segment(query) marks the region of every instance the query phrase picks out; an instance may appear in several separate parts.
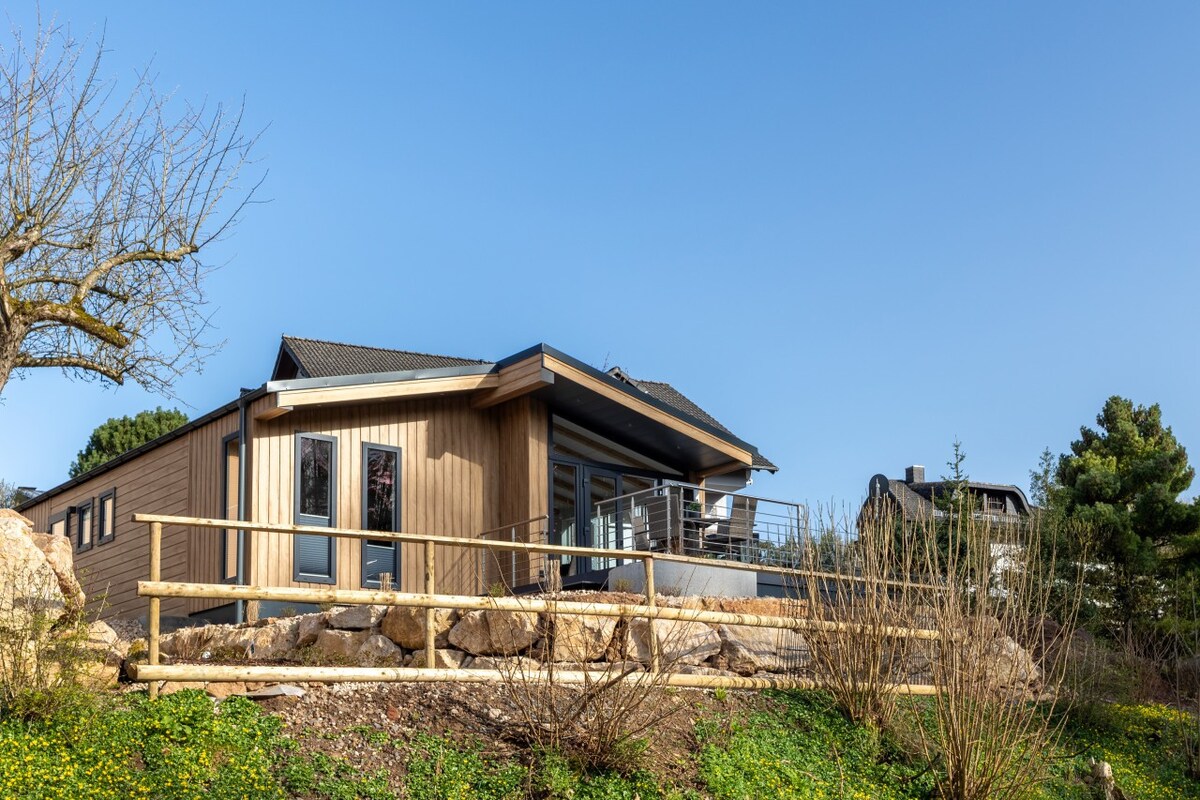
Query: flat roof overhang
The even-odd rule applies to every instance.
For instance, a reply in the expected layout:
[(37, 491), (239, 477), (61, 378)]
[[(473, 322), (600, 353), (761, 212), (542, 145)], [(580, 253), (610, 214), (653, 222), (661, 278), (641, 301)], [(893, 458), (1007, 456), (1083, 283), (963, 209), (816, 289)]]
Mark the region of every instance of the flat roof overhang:
[(457, 368), (270, 382), (265, 388), (275, 396), (275, 403), (257, 418), (269, 419), (306, 406), (383, 401), (469, 392), (474, 408), (487, 408), (527, 394), (538, 397), (555, 413), (666, 464), (700, 475), (719, 474), (752, 467), (755, 448), (737, 437), (680, 411), (632, 386), (542, 343), (493, 364)]

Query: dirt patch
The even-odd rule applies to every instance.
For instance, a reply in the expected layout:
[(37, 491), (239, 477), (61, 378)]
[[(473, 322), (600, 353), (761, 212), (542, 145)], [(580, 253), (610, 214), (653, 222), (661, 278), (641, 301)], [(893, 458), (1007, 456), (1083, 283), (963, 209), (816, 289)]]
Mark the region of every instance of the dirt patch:
[[(486, 756), (528, 763), (531, 755), (523, 745), (518, 723), (512, 718), (504, 687), (486, 684), (402, 684), (350, 683), (310, 686), (304, 698), (278, 698), (264, 703), (264, 708), (283, 718), (286, 732), (309, 751), (345, 759), (363, 774), (386, 771), (393, 786), (402, 784), (410, 744), (418, 733), (443, 737), (463, 746), (479, 746)], [(696, 722), (703, 717), (726, 719), (766, 702), (753, 692), (716, 692), (709, 690), (680, 690), (681, 711), (663, 722), (650, 737), (645, 762), (653, 765), (655, 773), (679, 786), (696, 786)]]

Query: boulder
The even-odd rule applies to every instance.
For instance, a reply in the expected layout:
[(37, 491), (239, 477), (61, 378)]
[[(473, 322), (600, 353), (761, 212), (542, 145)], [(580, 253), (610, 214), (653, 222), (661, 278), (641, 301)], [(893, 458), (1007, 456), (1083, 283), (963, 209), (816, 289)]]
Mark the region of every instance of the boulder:
[[(423, 649), (425, 645), (425, 609), (398, 606), (389, 608), (381, 623), (381, 633), (397, 645), (410, 650)], [(449, 609), (434, 609), (435, 647), (444, 648), (449, 645), (449, 633), (457, 618), (457, 611)]]
[(327, 623), (330, 628), (345, 630), (365, 630), (376, 627), (387, 611), (387, 607), (379, 605), (361, 605), (336, 608), (327, 613)]
[(399, 665), (402, 661), (404, 656), (403, 650), (386, 637), (378, 634), (369, 636), (357, 652), (359, 663), (393, 666)]
[(266, 625), (230, 629), (214, 643), (214, 649), (222, 649), (232, 651), (238, 655), (253, 660), (276, 660), (284, 657), (295, 649), (299, 622), (297, 618), (282, 618), (272, 620)]
[(229, 630), (215, 625), (199, 626), (181, 628), (160, 638), (160, 653), (167, 656), (184, 659), (196, 659), (203, 658), (206, 652), (211, 654), (215, 642), (222, 637), (223, 632)]
[(328, 629), (320, 631), (314, 646), (320, 651), (322, 656), (351, 663), (356, 659), (358, 652), (366, 641), (371, 635), (369, 631), (352, 631)]
[(1025, 650), (1011, 637), (1000, 637), (989, 642), (984, 651), (984, 658), (987, 664), (987, 680), (989, 685), (1001, 690), (1012, 690), (1021, 691), (1036, 687), (1041, 678), (1040, 670), (1030, 654)]
[(419, 650), (414, 653), (408, 665), (413, 668), (422, 668), (428, 666), (432, 668), (451, 669), (463, 668), (467, 655), (459, 650), (440, 648), (434, 650), (433, 664), (429, 665), (425, 664), (425, 650)]
[(467, 668), (477, 670), (495, 670), (514, 675), (518, 675), (538, 672), (543, 665), (537, 660), (522, 656), (506, 657), (478, 656), (471, 661)]
[(553, 641), (549, 651), (549, 658), (554, 661), (585, 662), (597, 661), (602, 659), (617, 625), (617, 619), (610, 617), (565, 615), (561, 614), (555, 616)]
[(467, 613), (451, 629), (448, 638), (450, 643), (460, 649), (475, 655), (512, 655), (528, 648), (539, 638), (538, 627), (538, 617), (537, 613), (493, 610), (480, 610)]
[(97, 661), (113, 666), (119, 667), (122, 661), (128, 656), (131, 643), (122, 641), (115, 631), (108, 623), (101, 621), (95, 621), (88, 626), (86, 639), (81, 643), (81, 647)]
[(797, 632), (780, 629), (738, 625), (719, 625), (718, 630), (721, 641), (721, 656), (725, 659), (729, 670), (742, 675), (751, 675), (759, 671), (780, 672), (805, 667), (808, 662), (807, 645)]
[(65, 599), (67, 616), (72, 619), (78, 619), (83, 613), (86, 599), (84, 592), (75, 574), (73, 564), (73, 551), (71, 542), (66, 536), (32, 532), (31, 539), (46, 558), (47, 562), (57, 578), (59, 589)]
[[(683, 664), (699, 665), (721, 651), (721, 637), (712, 627), (700, 622), (685, 622), (670, 620), (654, 620), (653, 624), (657, 637), (661, 665), (665, 670)], [(630, 620), (628, 628), (629, 656), (645, 665), (651, 661), (649, 638), (650, 621), (643, 618)]]
[(305, 615), (297, 618), (297, 647), (304, 647), (315, 643), (320, 632), (328, 627), (325, 613)]
[(59, 579), (42, 550), (37, 547), (31, 536), (31, 526), (28, 520), (10, 509), (0, 510), (0, 627), (15, 631), (28, 631), (39, 626), (43, 620), (52, 623), (64, 617), (72, 607), (59, 586)]
[(169, 694), (185, 690), (206, 690), (208, 683), (201, 681), (166, 681), (161, 684), (159, 688), (160, 694)]

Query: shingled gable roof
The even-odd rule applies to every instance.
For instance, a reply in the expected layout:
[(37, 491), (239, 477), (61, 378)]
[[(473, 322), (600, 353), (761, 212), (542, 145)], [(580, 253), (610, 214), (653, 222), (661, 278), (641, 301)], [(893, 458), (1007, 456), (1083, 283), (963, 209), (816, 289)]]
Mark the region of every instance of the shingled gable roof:
[[(291, 378), (320, 378), (432, 369), (490, 365), (494, 362), (475, 359), (354, 345), (284, 335), (272, 380)], [(725, 426), (672, 386), (663, 382), (633, 379), (616, 368), (607, 374), (630, 385), (682, 414), (698, 420), (731, 436), (737, 436)], [(751, 467), (775, 472), (779, 467), (755, 451)]]
[[(666, 404), (730, 435), (735, 436), (727, 427), (668, 383), (663, 382), (637, 379), (625, 373), (619, 368), (614, 368), (608, 371), (609, 375), (625, 382)], [(764, 469), (774, 472), (779, 468), (756, 451), (753, 455), (753, 468)]]
[(279, 373), (285, 365), (284, 358), (289, 355), (299, 370), (298, 374), (290, 377), (322, 378), (339, 376), (485, 365), (490, 363), (482, 360), (347, 344), (288, 336), (284, 336), (273, 379), (282, 377)]

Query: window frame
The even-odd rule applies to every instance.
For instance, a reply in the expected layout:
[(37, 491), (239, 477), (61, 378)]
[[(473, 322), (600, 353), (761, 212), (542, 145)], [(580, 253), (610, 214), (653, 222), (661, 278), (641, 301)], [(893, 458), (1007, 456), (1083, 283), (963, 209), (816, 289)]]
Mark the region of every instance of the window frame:
[[(338, 449), (337, 437), (327, 435), (297, 431), (294, 435), (293, 492), (293, 524), (317, 527), (334, 527), (337, 513)], [(329, 516), (325, 518), (301, 513), (300, 479), (301, 475), (301, 450), (305, 439), (329, 442), (331, 446), (329, 472)], [(317, 538), (315, 534), (293, 534), (293, 581), (324, 584), (335, 584), (337, 579), (337, 539), (333, 537), (319, 537), (327, 540), (329, 556), (329, 574), (304, 573), (300, 572), (299, 545), (306, 537)]]
[[(116, 488), (113, 487), (97, 496), (95, 517), (97, 521), (95, 542), (97, 545), (109, 543), (115, 540), (116, 530)], [(111, 500), (112, 509), (111, 516), (105, 513), (105, 500)], [(106, 523), (111, 523), (111, 531), (106, 537), (104, 533)]]
[[(87, 500), (76, 505), (74, 515), (77, 520), (77, 535), (75, 553), (81, 553), (91, 550), (96, 545), (94, 528), (95, 514), (94, 498), (88, 498)], [(85, 519), (88, 536), (88, 542), (84, 544)], [(87, 513), (85, 517), (85, 509)]]
[[(362, 531), (374, 530), (368, 527), (368, 483), (366, 475), (366, 468), (370, 450), (393, 453), (395, 456), (396, 470), (394, 486), (395, 498), (391, 531), (380, 532), (400, 532), (403, 517), (402, 510), (403, 454), (401, 447), (367, 442), (363, 442), (360, 476), (361, 489), (360, 494), (360, 521)], [(363, 588), (381, 588), (380, 580), (367, 580), (367, 544), (372, 540), (362, 539), (360, 547), (360, 583)], [(393, 549), (393, 564), (392, 575), (394, 588), (399, 587), (400, 553), (399, 542), (393, 540), (389, 542)]]
[(54, 526), (60, 522), (63, 522), (63, 530), (61, 534), (58, 534), (70, 539), (68, 512), (65, 510), (50, 516), (48, 520), (48, 532), (54, 535)]

